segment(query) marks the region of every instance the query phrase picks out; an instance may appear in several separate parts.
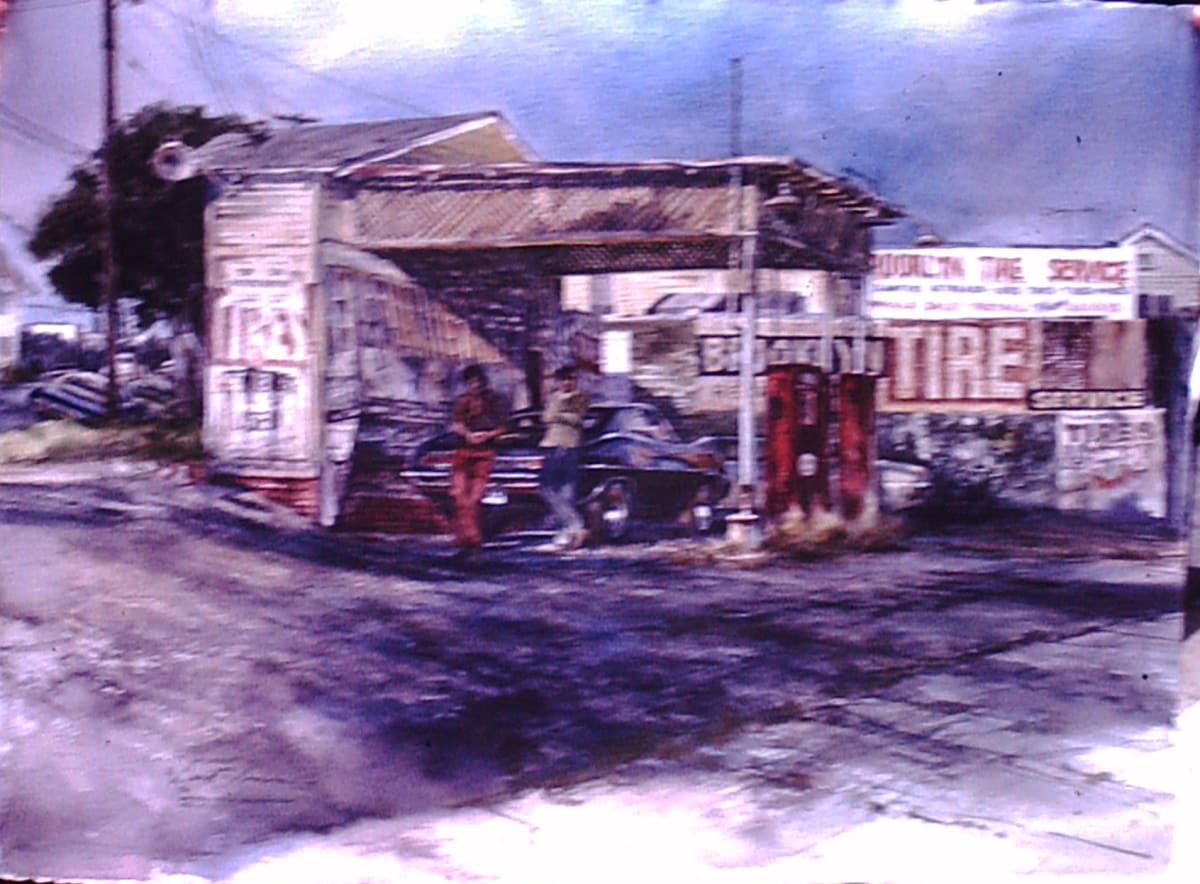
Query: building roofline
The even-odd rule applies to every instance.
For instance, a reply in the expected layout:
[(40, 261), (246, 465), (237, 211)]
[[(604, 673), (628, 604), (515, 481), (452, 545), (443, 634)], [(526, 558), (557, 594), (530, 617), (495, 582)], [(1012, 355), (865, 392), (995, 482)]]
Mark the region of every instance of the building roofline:
[(498, 111), (482, 112), (478, 117), (413, 140), (402, 147), (385, 151), (379, 155), (366, 156), (344, 163), (332, 171), (333, 177), (345, 177), (354, 174), (357, 170), (367, 166), (389, 162), (421, 148), (436, 144), (493, 125), (497, 127), (506, 141), (531, 161), (537, 161), (537, 156), (517, 135), (514, 129)]
[(850, 208), (874, 214), (880, 222), (905, 216), (903, 210), (845, 180), (825, 173), (794, 158), (777, 156), (744, 156), (713, 160), (655, 160), (608, 162), (600, 161), (541, 161), (521, 163), (445, 164), (363, 163), (347, 176), (362, 182), (370, 181), (404, 185), (431, 182), (499, 181), (535, 177), (563, 179), (589, 175), (614, 177), (635, 173), (685, 175), (731, 171), (737, 168), (751, 168), (770, 174), (805, 193), (814, 193)]
[(1144, 235), (1155, 239), (1194, 263), (1198, 260), (1196, 252), (1173, 236), (1150, 222), (1144, 222), (1118, 240), (1120, 245), (1127, 245), (1137, 238)]
[[(506, 141), (531, 159), (536, 159), (536, 155), (516, 134), (513, 128), (499, 111), (490, 110), (460, 114), (386, 120), (309, 124), (299, 127), (308, 133), (324, 130), (332, 132), (366, 126), (446, 120), (445, 126), (414, 138), (384, 147), (370, 148), (359, 155), (308, 164), (302, 162), (289, 165), (255, 165), (252, 156), (243, 163), (223, 164), (210, 158), (210, 154), (219, 154), (228, 147), (228, 142), (222, 143), (226, 138), (239, 137), (253, 141), (264, 137), (263, 133), (232, 133), (220, 136), (194, 149), (192, 156), (196, 166), (194, 175), (249, 174), (294, 174), (343, 176), (362, 166), (399, 157), (413, 150), (440, 142), (489, 125), (497, 126)], [(265, 138), (284, 137), (293, 129), (284, 128), (265, 131)]]
[(933, 245), (921, 245), (909, 244), (876, 246), (873, 251), (898, 252), (896, 251), (914, 252), (959, 250), (1012, 250), (1031, 251), (1035, 250), (1056, 251), (1093, 251), (1103, 249), (1116, 249), (1128, 247), (1122, 242), (1108, 241), (1090, 244), (1032, 243), (1013, 243), (1001, 244), (991, 243), (950, 241)]

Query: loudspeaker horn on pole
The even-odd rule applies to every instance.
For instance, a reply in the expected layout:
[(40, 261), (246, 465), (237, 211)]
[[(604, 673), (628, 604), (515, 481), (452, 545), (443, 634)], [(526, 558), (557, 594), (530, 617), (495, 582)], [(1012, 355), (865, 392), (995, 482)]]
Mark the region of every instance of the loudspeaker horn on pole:
[(156, 149), (152, 155), (151, 164), (152, 169), (157, 176), (168, 181), (181, 181), (195, 176), (198, 170), (194, 158), (194, 150), (181, 141), (173, 140), (165, 142)]

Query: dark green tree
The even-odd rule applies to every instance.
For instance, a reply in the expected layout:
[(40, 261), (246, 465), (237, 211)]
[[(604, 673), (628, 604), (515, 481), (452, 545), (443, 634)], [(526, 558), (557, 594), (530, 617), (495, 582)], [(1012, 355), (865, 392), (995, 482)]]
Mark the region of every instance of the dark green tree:
[(228, 131), (254, 131), (257, 126), (236, 116), (209, 116), (202, 107), (155, 104), (146, 107), (122, 122), (90, 160), (74, 168), (69, 177), (70, 188), (56, 199), (39, 219), (29, 247), (36, 257), (56, 260), (48, 276), (67, 300), (97, 307), (102, 296), (100, 162), (107, 151), (110, 165), (118, 297), (134, 299), (140, 323), (145, 326), (160, 318), (185, 321), (201, 335), (204, 290), (203, 215), (207, 183), (202, 177), (174, 183), (157, 178), (149, 165), (153, 152), (164, 142), (175, 139), (195, 148)]

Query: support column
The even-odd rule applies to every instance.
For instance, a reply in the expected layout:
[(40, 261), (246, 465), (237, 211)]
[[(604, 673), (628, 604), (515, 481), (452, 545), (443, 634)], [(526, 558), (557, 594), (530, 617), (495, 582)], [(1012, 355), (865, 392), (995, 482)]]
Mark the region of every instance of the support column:
[(1197, 457), (1200, 452), (1200, 408), (1192, 416), (1188, 491), (1186, 512), (1188, 544), (1187, 549), (1187, 566), (1183, 596), (1184, 626), (1184, 639), (1200, 629), (1200, 516), (1197, 505), (1200, 501), (1200, 485), (1197, 481)]

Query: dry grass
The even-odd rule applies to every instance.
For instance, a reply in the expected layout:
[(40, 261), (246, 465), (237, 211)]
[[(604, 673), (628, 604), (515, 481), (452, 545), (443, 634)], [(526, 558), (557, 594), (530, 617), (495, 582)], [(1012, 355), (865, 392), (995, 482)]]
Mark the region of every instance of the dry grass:
[(642, 556), (660, 557), (672, 563), (691, 566), (717, 563), (745, 568), (761, 567), (781, 558), (818, 559), (846, 553), (890, 550), (898, 548), (911, 532), (906, 520), (884, 514), (872, 509), (857, 519), (847, 520), (836, 514), (818, 510), (808, 517), (800, 509), (789, 513), (776, 523), (765, 528), (761, 549), (747, 550), (742, 544), (723, 538), (706, 540), (690, 539), (658, 543), (640, 552)]
[(202, 455), (198, 430), (194, 425), (144, 424), (132, 425), (120, 424), (93, 426), (67, 420), (40, 421), (24, 429), (0, 434), (0, 463), (36, 463), (103, 459), (113, 457), (132, 457), (175, 462), (194, 459)]
[(868, 509), (857, 518), (848, 520), (837, 514), (817, 509), (810, 516), (797, 509), (786, 514), (765, 537), (764, 546), (776, 552), (799, 558), (819, 558), (844, 552), (858, 552), (894, 549), (908, 536), (908, 525), (903, 519), (883, 514), (873, 507)]
[(706, 540), (690, 539), (665, 543), (660, 543), (650, 548), (649, 555), (658, 556), (674, 564), (689, 566), (713, 564), (719, 563), (744, 568), (757, 568), (768, 564), (772, 556), (764, 550), (746, 550), (742, 544), (723, 539), (714, 539)]

